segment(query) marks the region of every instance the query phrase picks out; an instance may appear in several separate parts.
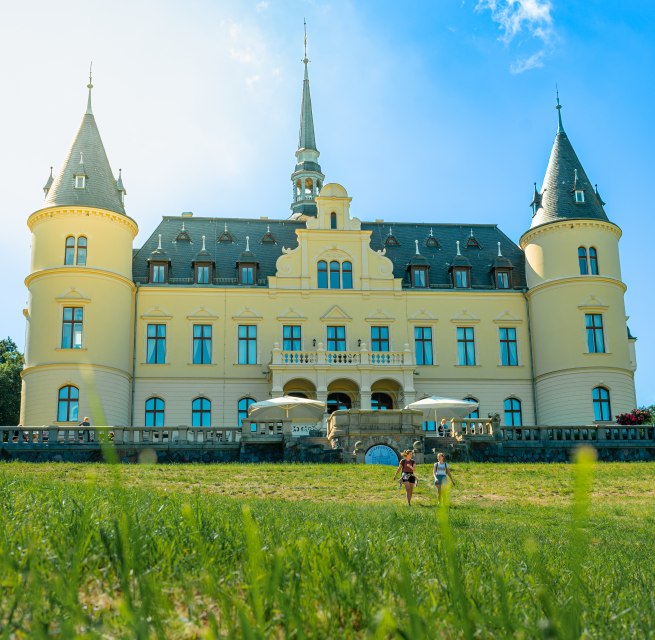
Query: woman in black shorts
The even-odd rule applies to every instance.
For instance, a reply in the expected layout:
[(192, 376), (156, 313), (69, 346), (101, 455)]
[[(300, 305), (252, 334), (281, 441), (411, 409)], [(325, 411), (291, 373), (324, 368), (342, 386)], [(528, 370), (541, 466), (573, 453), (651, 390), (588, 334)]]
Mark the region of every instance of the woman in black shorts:
[(398, 473), (401, 473), (401, 482), (405, 487), (408, 505), (411, 505), (412, 494), (417, 482), (415, 474), (415, 461), (411, 458), (413, 451), (408, 449), (408, 450), (403, 451), (402, 456), (393, 478), (395, 482)]

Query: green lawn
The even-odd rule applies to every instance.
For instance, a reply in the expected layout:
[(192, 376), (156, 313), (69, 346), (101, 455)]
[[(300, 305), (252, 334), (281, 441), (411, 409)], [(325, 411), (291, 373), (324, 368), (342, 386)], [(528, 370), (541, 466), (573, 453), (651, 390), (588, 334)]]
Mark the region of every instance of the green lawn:
[(437, 507), (428, 464), (419, 468), (420, 483), (411, 509), (393, 481), (393, 468), (347, 465), (182, 465), (154, 466), (0, 463), (0, 638), (412, 638), (655, 638), (655, 464), (590, 463), (577, 465), (518, 465), (458, 464), (451, 467), (457, 483), (449, 508)]

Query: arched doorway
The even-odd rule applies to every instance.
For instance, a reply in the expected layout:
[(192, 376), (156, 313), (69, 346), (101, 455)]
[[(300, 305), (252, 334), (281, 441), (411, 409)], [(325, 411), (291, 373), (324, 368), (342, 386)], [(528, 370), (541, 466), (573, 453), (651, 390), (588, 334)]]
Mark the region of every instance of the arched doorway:
[(365, 455), (365, 464), (377, 464), (394, 466), (398, 465), (399, 459), (398, 454), (390, 446), (382, 444), (377, 444), (368, 449)]
[(316, 399), (316, 388), (312, 382), (303, 378), (295, 378), (284, 384), (283, 391), (283, 395), (312, 399)]
[(376, 410), (390, 410), (396, 408), (402, 408), (402, 385), (397, 381), (390, 378), (386, 378), (375, 381), (371, 386), (371, 409)]
[(371, 409), (375, 411), (380, 410), (393, 410), (393, 401), (391, 397), (386, 393), (382, 392), (374, 392), (371, 396)]
[(352, 402), (350, 396), (344, 393), (336, 392), (328, 394), (327, 401), (327, 412), (331, 414), (332, 413), (337, 410), (346, 410), (352, 408)]

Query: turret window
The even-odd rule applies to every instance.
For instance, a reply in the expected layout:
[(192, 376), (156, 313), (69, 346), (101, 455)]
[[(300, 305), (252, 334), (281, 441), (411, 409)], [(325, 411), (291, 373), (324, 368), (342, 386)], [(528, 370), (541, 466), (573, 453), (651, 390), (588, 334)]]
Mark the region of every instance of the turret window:
[(72, 236), (67, 236), (65, 243), (65, 265), (73, 265), (75, 258), (75, 238)]
[(165, 423), (165, 401), (162, 399), (157, 397), (153, 397), (146, 400), (145, 407), (145, 427), (163, 427)]
[(75, 178), (75, 184), (74, 182), (75, 189), (84, 189), (85, 187), (85, 182), (86, 176), (82, 175), (76, 175)]
[(78, 349), (82, 347), (83, 321), (83, 307), (64, 307), (63, 311), (62, 332), (61, 349)]
[(592, 394), (594, 413), (594, 419), (597, 421), (611, 421), (611, 415), (610, 394), (607, 388), (599, 386), (593, 389)]
[(580, 275), (587, 275), (588, 273), (587, 251), (585, 247), (578, 247), (578, 256)]
[(77, 243), (77, 253), (76, 264), (82, 266), (86, 265), (87, 253), (87, 238), (83, 236), (79, 236)]
[(603, 326), (603, 318), (602, 314), (585, 314), (586, 334), (587, 339), (588, 353), (605, 353), (604, 335)]
[(584, 198), (584, 191), (580, 190), (575, 190), (575, 202), (578, 203), (584, 203), (585, 199)]
[(504, 400), (505, 425), (510, 426), (522, 426), (522, 410), (521, 401), (515, 398), (508, 398)]
[(313, 182), (310, 178), (306, 178), (305, 181), (305, 187), (304, 191), (306, 196), (310, 196), (310, 198), (313, 194)]
[(79, 390), (76, 386), (70, 385), (60, 387), (58, 394), (57, 422), (78, 422), (79, 397)]
[(593, 247), (589, 247), (589, 261), (590, 271), (591, 275), (599, 275), (598, 265), (597, 250)]

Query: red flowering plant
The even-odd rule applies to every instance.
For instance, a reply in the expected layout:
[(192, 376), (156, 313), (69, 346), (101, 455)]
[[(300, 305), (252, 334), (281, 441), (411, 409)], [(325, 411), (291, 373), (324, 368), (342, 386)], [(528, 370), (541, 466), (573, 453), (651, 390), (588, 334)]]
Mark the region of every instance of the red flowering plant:
[(631, 412), (620, 414), (616, 416), (616, 420), (619, 425), (629, 425), (634, 426), (653, 422), (653, 414), (650, 408), (638, 408), (631, 411)]

